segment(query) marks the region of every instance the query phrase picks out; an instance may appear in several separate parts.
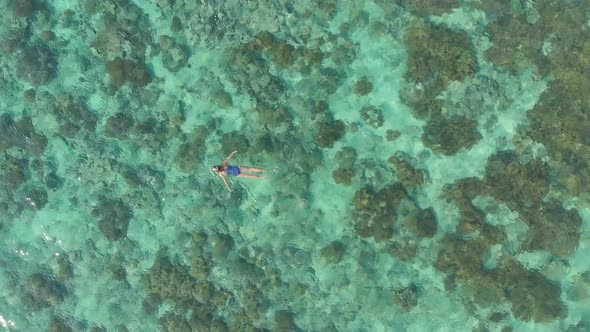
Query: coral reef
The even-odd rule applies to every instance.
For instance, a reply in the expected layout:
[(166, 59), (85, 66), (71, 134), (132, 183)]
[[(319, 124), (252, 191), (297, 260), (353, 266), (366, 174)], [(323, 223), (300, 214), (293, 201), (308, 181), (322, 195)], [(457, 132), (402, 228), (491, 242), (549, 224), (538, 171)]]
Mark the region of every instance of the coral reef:
[[(172, 305), (175, 313), (169, 313), (161, 317), (158, 321), (161, 328), (166, 331), (183, 331), (187, 328), (202, 331), (229, 331), (228, 326), (225, 322), (215, 317), (218, 309), (224, 306), (232, 299), (233, 294), (215, 285), (208, 281), (210, 270), (208, 263), (209, 259), (203, 256), (205, 247), (208, 240), (223, 242), (218, 245), (213, 244), (212, 254), (220, 258), (224, 257), (231, 248), (231, 239), (221, 234), (214, 234), (209, 239), (205, 233), (195, 233), (192, 237), (192, 244), (188, 254), (191, 260), (190, 267), (176, 262), (168, 256), (166, 248), (162, 248), (152, 266), (142, 277), (142, 281), (149, 295), (144, 301), (143, 306), (146, 311), (153, 312), (160, 304), (165, 303)], [(245, 309), (250, 310), (251, 301), (259, 301), (262, 297), (255, 288), (251, 289), (249, 285), (244, 291)], [(239, 315), (231, 315), (230, 318), (233, 324), (238, 325), (245, 323)], [(251, 324), (253, 316), (247, 319)], [(256, 298), (249, 298), (252, 294)]]
[(14, 0), (12, 3), (12, 7), (13, 13), (15, 17), (26, 17), (31, 16), (35, 8), (35, 4), (33, 0)]
[(126, 138), (129, 134), (130, 130), (134, 125), (134, 121), (132, 116), (124, 112), (119, 112), (114, 115), (107, 118), (107, 121), (105, 127), (105, 132), (107, 136), (120, 139)]
[(26, 158), (21, 158), (17, 157), (7, 154), (2, 154), (0, 157), (0, 175), (2, 175), (3, 181), (0, 182), (0, 187), (9, 192), (13, 191), (23, 184), (27, 178), (27, 174), (29, 166), (29, 160)]
[(344, 123), (340, 120), (335, 120), (323, 122), (318, 124), (318, 128), (314, 136), (314, 140), (320, 147), (325, 148), (332, 148), (335, 142), (337, 141), (345, 135), (345, 127)]
[(345, 247), (343, 243), (336, 241), (334, 241), (320, 250), (320, 255), (323, 260), (326, 264), (337, 264), (341, 261), (343, 256), (345, 252)]
[(452, 155), (463, 149), (468, 149), (478, 142), (482, 137), (477, 128), (477, 122), (463, 117), (457, 117), (450, 119), (442, 117), (437, 117), (430, 120), (423, 129), (422, 142), (428, 147), (437, 152), (448, 155)]
[(232, 151), (237, 150), (241, 152), (240, 154), (246, 153), (250, 150), (251, 146), (249, 139), (242, 133), (237, 131), (225, 132), (221, 137), (221, 142), (223, 147), (222, 152), (225, 156), (229, 155)]
[(423, 185), (425, 181), (425, 176), (424, 171), (415, 168), (410, 161), (411, 157), (405, 154), (400, 153), (396, 155), (389, 158), (388, 162), (394, 166), (396, 171), (396, 175), (404, 187), (409, 189), (419, 187)]
[(393, 184), (377, 192), (369, 188), (362, 188), (355, 193), (353, 200), (354, 207), (353, 216), (355, 223), (355, 232), (362, 237), (372, 237), (377, 241), (383, 241), (389, 239), (393, 234), (393, 226), (396, 221), (396, 209), (402, 200), (406, 195), (405, 190), (401, 184)]
[(547, 72), (546, 68), (547, 62), (542, 53), (545, 33), (538, 25), (531, 24), (523, 17), (517, 17), (505, 15), (487, 25), (486, 29), (492, 41), (492, 46), (485, 53), (486, 58), (495, 64), (511, 70), (517, 72), (523, 71), (533, 64), (543, 73)]
[(211, 255), (213, 259), (217, 260), (221, 260), (225, 258), (230, 252), (234, 246), (233, 239), (228, 235), (220, 233), (215, 233), (210, 236), (211, 244)]
[(582, 219), (576, 210), (567, 210), (562, 207), (560, 203), (553, 201), (543, 204), (541, 209), (533, 211), (529, 214), (523, 216), (525, 220), (529, 225), (529, 232), (528, 243), (525, 249), (530, 250), (547, 250), (556, 256), (566, 257), (570, 255), (578, 246), (580, 238), (580, 228), (582, 223)]
[(405, 225), (417, 236), (423, 238), (430, 238), (436, 235), (437, 229), (437, 222), (435, 213), (433, 208), (427, 208), (418, 210), (407, 219)]
[(212, 102), (218, 107), (222, 109), (226, 109), (230, 108), (233, 104), (232, 98), (230, 94), (225, 91), (221, 89), (214, 92), (211, 97)]
[(35, 188), (33, 189), (28, 191), (27, 196), (26, 196), (28, 201), (29, 200), (34, 208), (37, 210), (39, 210), (43, 209), (46, 205), (48, 200), (47, 192), (42, 188)]
[(500, 151), (489, 157), (486, 168), (485, 182), (487, 186), (487, 191), (499, 201), (505, 204), (514, 210), (525, 212), (532, 208), (536, 208), (541, 204), (541, 200), (549, 193), (549, 165), (539, 159), (534, 159), (526, 163), (519, 162), (518, 155), (513, 151)]
[(335, 169), (332, 173), (332, 176), (335, 182), (335, 183), (340, 184), (347, 185), (347, 186), (351, 185), (352, 181), (353, 172), (352, 169), (351, 169), (337, 168), (339, 169)]
[(84, 2), (84, 10), (87, 15), (92, 16), (95, 22), (95, 37), (93, 41), (89, 43), (94, 55), (98, 58), (103, 61), (120, 57), (143, 63), (148, 54), (147, 50), (149, 46), (156, 47), (153, 44), (150, 28), (152, 24), (141, 8), (131, 1), (121, 1), (115, 0), (101, 1), (89, 0)]
[[(173, 263), (163, 250), (159, 254), (154, 263), (147, 273), (143, 276), (143, 282), (148, 292), (157, 296), (163, 300), (172, 304), (181, 312), (197, 302), (195, 292), (200, 292), (200, 287), (196, 287), (199, 281), (190, 273), (187, 267)], [(204, 298), (201, 293), (197, 298)]]
[(352, 181), (353, 171), (353, 165), (356, 160), (357, 156), (356, 150), (350, 147), (344, 147), (336, 153), (335, 158), (338, 168), (333, 171), (332, 175), (334, 179), (337, 184), (350, 185)]
[[(588, 129), (585, 125), (587, 117), (586, 110), (588, 104), (584, 96), (586, 89), (590, 87), (590, 80), (578, 74), (572, 73), (565, 77), (562, 71), (555, 81), (551, 82), (548, 88), (541, 96), (539, 101), (527, 114), (531, 122), (531, 126), (528, 132), (531, 138), (544, 144), (550, 157), (558, 179), (565, 191), (572, 195), (580, 195), (585, 191), (585, 187), (590, 184), (590, 173), (587, 166), (590, 165), (590, 142), (588, 138)], [(582, 68), (578, 70), (586, 70)]]
[(398, 130), (394, 130), (388, 129), (386, 132), (386, 140), (389, 141), (393, 141), (400, 137), (401, 136), (401, 132)]
[(452, 81), (461, 81), (475, 73), (478, 68), (474, 50), (467, 34), (451, 30), (441, 25), (427, 25), (418, 25), (408, 30), (404, 36), (404, 43), (408, 50), (409, 55), (408, 62), (408, 70), (404, 78), (423, 85), (426, 90), (441, 91)]
[(418, 248), (416, 241), (405, 237), (403, 238), (396, 238), (384, 251), (389, 254), (397, 258), (401, 261), (405, 262), (409, 261), (415, 257), (416, 257)]
[(425, 145), (437, 152), (450, 155), (475, 144), (481, 137), (477, 130), (477, 123), (462, 116), (448, 118), (442, 115), (442, 108), (441, 103), (437, 98), (448, 86), (451, 81), (462, 81), (476, 73), (478, 67), (473, 46), (468, 36), (464, 33), (453, 31), (441, 25), (423, 24), (417, 24), (404, 34), (404, 43), (409, 52), (408, 69), (404, 77), (411, 83), (401, 93), (402, 101), (410, 106), (417, 117), (422, 118), (430, 118), (424, 129), (422, 139)]
[(187, 172), (193, 171), (199, 161), (202, 157), (205, 147), (204, 141), (207, 137), (207, 129), (203, 126), (199, 126), (191, 135), (184, 135), (183, 144), (179, 148), (175, 158), (175, 165), (181, 170)]
[(47, 138), (43, 135), (37, 133), (34, 127), (32, 122), (32, 118), (28, 116), (23, 116), (16, 124), (16, 128), (19, 134), (15, 133), (17, 137), (19, 136), (22, 138), (13, 138), (16, 145), (24, 138), (27, 138), (26, 143), (26, 147), (31, 156), (35, 157), (39, 157), (44, 151), (47, 145)]
[[(177, 136), (180, 132), (179, 126), (183, 120), (182, 117), (180, 119), (173, 116), (162, 119), (158, 119), (151, 117), (146, 120), (136, 123), (132, 131), (134, 140), (132, 142), (140, 147), (152, 152), (158, 152), (167, 146), (167, 142), (172, 138)], [(182, 141), (186, 143), (186, 137), (190, 135), (182, 135)], [(201, 130), (198, 126), (197, 132)]]
[(62, 303), (67, 295), (66, 289), (64, 285), (53, 278), (42, 273), (34, 273), (27, 278), (24, 291), (25, 293), (23, 299), (28, 305), (30, 309), (35, 311)]
[(3, 152), (8, 149), (14, 146), (24, 146), (24, 137), (17, 131), (16, 124), (11, 114), (6, 112), (0, 115), (0, 152)]
[(107, 62), (105, 68), (110, 77), (112, 83), (117, 89), (128, 83), (136, 87), (144, 87), (152, 81), (151, 74), (145, 64), (117, 57), (113, 60)]
[(373, 84), (368, 80), (369, 79), (365, 76), (360, 79), (356, 81), (354, 85), (353, 90), (356, 95), (363, 96), (368, 95), (373, 89)]
[(83, 101), (71, 95), (65, 95), (59, 98), (58, 98), (53, 107), (52, 110), (58, 119), (60, 124), (60, 133), (66, 137), (70, 138), (74, 138), (80, 131), (85, 132), (91, 132), (95, 130), (97, 121), (97, 117), (87, 106)]
[[(419, 284), (445, 275), (445, 291), (458, 293), (475, 332), (548, 322), (566, 330), (573, 316), (566, 312), (590, 297), (568, 265), (583, 247), (583, 211), (590, 187), (590, 130), (587, 128), (590, 81), (588, 6), (582, 1), (378, 1), (368, 7), (361, 2), (325, 0), (314, 2), (83, 0), (78, 6), (64, 9), (70, 1), (9, 0), (0, 50), (5, 56), (0, 67), (0, 84), (7, 92), (0, 115), (0, 233), (11, 235), (24, 231), (16, 220), (32, 221), (42, 250), (31, 250), (30, 243), (10, 242), (0, 266), (12, 264), (13, 256), (38, 272), (38, 261), (49, 258), (55, 277), (46, 271), (9, 279), (9, 285), (23, 286), (23, 307), (45, 312), (25, 314), (36, 328), (60, 331), (126, 331), (138, 328), (134, 321), (120, 322), (143, 308), (150, 328), (166, 331), (337, 331), (392, 322), (391, 310), (406, 318), (430, 308)], [(254, 190), (237, 190), (230, 203), (213, 197), (209, 181), (194, 173), (215, 149), (222, 157), (237, 149), (242, 157), (234, 161), (268, 169), (269, 178)], [(56, 236), (65, 225), (47, 220), (65, 209), (88, 207), (104, 239), (83, 249), (75, 247), (85, 240)], [(108, 278), (108, 291), (140, 303), (127, 306), (102, 292), (95, 294), (102, 315), (113, 315), (103, 328), (85, 316), (89, 308), (76, 297), (67, 298), (70, 285), (86, 285), (88, 275)], [(133, 231), (144, 237), (162, 224), (150, 217), (174, 222), (174, 233), (163, 233), (172, 251), (162, 247), (153, 264), (145, 271), (145, 257), (153, 257), (154, 246), (126, 237), (133, 217), (146, 221)], [(342, 204), (337, 197), (315, 197), (318, 177), (351, 200)], [(470, 169), (470, 177), (450, 182), (460, 175), (461, 156), (478, 159), (467, 166), (482, 165), (480, 158), (489, 156), (485, 169)], [(520, 121), (535, 96), (527, 89), (548, 86), (528, 115), (528, 123), (509, 123), (518, 111)], [(389, 305), (377, 307), (371, 301), (373, 294), (389, 289)], [(340, 290), (345, 296), (362, 296), (361, 303), (332, 304)], [(321, 224), (323, 219), (344, 219), (344, 225)], [(410, 109), (416, 120), (398, 105), (397, 94)], [(490, 152), (496, 147), (515, 146), (513, 151)], [(316, 322), (317, 317), (329, 314), (334, 322)], [(450, 307), (432, 311), (434, 321)], [(191, 201), (209, 199), (209, 206), (194, 205)], [(402, 91), (397, 91), (399, 75), (404, 75)], [(144, 289), (139, 291), (134, 283), (139, 276)], [(96, 228), (83, 235), (95, 239)], [(153, 245), (163, 244), (161, 237), (151, 239)], [(412, 320), (399, 320), (403, 330)], [(379, 318), (373, 325), (366, 313)], [(570, 330), (585, 328), (583, 321)]]
[(274, 332), (278, 332), (297, 331), (299, 330), (296, 325), (294, 320), (293, 313), (288, 311), (283, 310), (281, 311), (277, 311), (274, 316), (275, 324), (272, 330)]
[(72, 332), (74, 331), (70, 325), (68, 325), (64, 319), (60, 317), (54, 316), (52, 316), (49, 321), (47, 328), (47, 332)]
[(528, 321), (547, 322), (560, 317), (564, 312), (564, 307), (560, 299), (561, 290), (559, 286), (545, 278), (542, 274), (536, 271), (529, 271), (525, 269), (511, 257), (507, 256), (502, 258), (495, 269), (491, 271), (485, 268), (483, 258), (484, 253), (488, 251), (490, 247), (481, 240), (463, 240), (447, 236), (444, 241), (444, 245), (434, 265), (438, 270), (448, 273), (461, 281), (478, 288), (487, 288), (495, 293), (498, 302), (509, 302), (512, 306), (512, 312), (517, 319)]
[(455, 0), (427, 1), (429, 0), (402, 0), (398, 1), (399, 5), (412, 12), (420, 16), (429, 16), (433, 15), (438, 16), (451, 12), (455, 8), (459, 8), (459, 1)]
[(133, 215), (131, 208), (125, 203), (119, 199), (112, 199), (104, 197), (101, 197), (97, 205), (92, 212), (93, 216), (98, 219), (98, 223), (99, 229), (108, 241), (115, 241), (123, 239), (126, 237), (129, 222)]
[(19, 78), (29, 83), (34, 86), (39, 86), (47, 84), (57, 77), (59, 70), (57, 54), (47, 46), (42, 44), (36, 45), (28, 45), (18, 52), (16, 67), (16, 71)]
[(463, 179), (445, 188), (444, 197), (454, 200), (461, 213), (458, 229), (458, 235), (468, 235), (467, 239), (449, 235), (444, 238), (435, 266), (438, 270), (448, 273), (451, 279), (460, 281), (477, 289), (487, 289), (496, 300), (484, 301), (480, 296), (475, 304), (483, 307), (496, 302), (506, 302), (511, 304), (512, 312), (517, 319), (544, 322), (553, 320), (563, 315), (565, 308), (561, 300), (561, 289), (539, 272), (527, 270), (510, 255), (499, 257), (493, 269), (486, 265), (486, 258), (493, 244), (504, 243), (506, 236), (501, 226), (495, 227), (485, 223), (485, 213), (473, 205), (472, 200), (479, 195), (488, 194), (518, 213), (521, 219), (528, 225), (529, 237), (523, 244), (521, 250), (547, 250), (556, 256), (568, 256), (577, 247), (580, 235), (579, 230), (581, 219), (577, 211), (564, 209), (558, 201), (544, 201), (549, 191), (549, 165), (538, 159), (522, 160), (522, 156), (513, 151), (501, 151), (489, 157), (486, 167), (486, 175), (482, 180), (471, 178)]
[(384, 118), (382, 114), (382, 110), (372, 105), (368, 105), (363, 107), (360, 111), (362, 119), (370, 126), (376, 129), (382, 126), (384, 121)]
[(418, 287), (414, 284), (409, 285), (409, 286), (399, 290), (395, 292), (395, 303), (399, 305), (404, 311), (408, 312), (412, 310), (418, 303)]
[(165, 68), (174, 73), (178, 71), (182, 68), (187, 65), (190, 54), (187, 48), (184, 45), (174, 44), (169, 47), (164, 48), (162, 52), (162, 62)]

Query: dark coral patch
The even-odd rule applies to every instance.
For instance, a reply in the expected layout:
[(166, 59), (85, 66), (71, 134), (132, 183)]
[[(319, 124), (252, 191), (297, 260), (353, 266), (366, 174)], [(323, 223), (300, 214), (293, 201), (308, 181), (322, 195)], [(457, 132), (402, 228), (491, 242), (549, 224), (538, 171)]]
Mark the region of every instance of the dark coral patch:
[(566, 210), (557, 202), (551, 202), (546, 204), (539, 210), (525, 217), (529, 225), (529, 239), (526, 248), (529, 250), (548, 250), (554, 255), (564, 257), (569, 255), (577, 248), (580, 238), (580, 227), (582, 223), (582, 219), (576, 210)]
[(396, 174), (402, 184), (407, 188), (413, 188), (418, 187), (424, 184), (426, 175), (425, 177), (424, 171), (418, 169), (412, 165), (410, 156), (400, 153), (399, 155), (393, 156), (388, 159), (388, 162), (394, 166), (396, 170)]
[(71, 138), (75, 137), (80, 131), (85, 132), (90, 132), (94, 131), (96, 127), (97, 117), (87, 106), (83, 101), (70, 95), (66, 95), (58, 99), (54, 112), (58, 118), (60, 123), (60, 133), (66, 137)]
[(368, 188), (359, 189), (355, 194), (353, 200), (354, 207), (353, 216), (355, 223), (355, 230), (358, 235), (362, 237), (372, 237), (377, 241), (383, 241), (389, 239), (393, 234), (393, 227), (397, 219), (396, 210), (402, 200), (406, 195), (404, 188), (399, 184), (395, 184), (376, 192)]
[(463, 149), (468, 149), (478, 142), (482, 137), (477, 128), (477, 122), (463, 117), (457, 117), (450, 119), (438, 117), (429, 121), (423, 129), (422, 142), (434, 151), (448, 155), (453, 155)]
[(338, 241), (334, 241), (325, 247), (320, 250), (320, 255), (324, 262), (328, 264), (337, 264), (341, 261), (343, 256), (345, 252), (345, 248), (344, 244)]
[(52, 306), (55, 306), (63, 302), (67, 293), (64, 285), (50, 276), (40, 273), (34, 273), (28, 277), (25, 284), (25, 290), (24, 301), (29, 305), (32, 310), (38, 310)]
[(178, 71), (182, 68), (187, 65), (190, 54), (187, 46), (175, 44), (170, 47), (163, 50), (162, 58), (162, 62), (165, 68), (174, 73)]
[(512, 312), (517, 319), (528, 321), (546, 322), (559, 318), (564, 313), (565, 307), (560, 298), (561, 291), (558, 285), (545, 278), (540, 272), (527, 270), (511, 257), (503, 257), (494, 269), (487, 268), (485, 264), (486, 253), (490, 250), (489, 244), (482, 240), (468, 240), (447, 236), (444, 241), (444, 245), (434, 265), (439, 271), (446, 272), (452, 277), (477, 289), (487, 288), (493, 295), (496, 302), (503, 302), (512, 304)]
[(446, 13), (450, 13), (454, 8), (458, 8), (460, 5), (457, 0), (441, 0), (437, 1), (423, 0), (401, 0), (397, 2), (402, 6), (408, 10), (421, 16), (442, 15)]
[(126, 83), (130, 84), (137, 87), (144, 87), (152, 81), (151, 74), (145, 64), (136, 62), (118, 57), (113, 60), (106, 63), (106, 69), (110, 77), (112, 83), (115, 87), (120, 88)]
[(476, 72), (478, 67), (474, 48), (467, 34), (451, 30), (441, 25), (423, 24), (417, 24), (404, 35), (404, 44), (409, 51), (408, 70), (404, 76), (410, 85), (402, 91), (401, 97), (402, 101), (410, 106), (416, 116), (423, 118), (430, 116), (441, 116), (441, 104), (436, 98), (446, 89), (451, 81), (462, 81)]
[(587, 124), (589, 120), (587, 109), (590, 105), (587, 100), (587, 92), (590, 87), (590, 78), (582, 73), (590, 69), (590, 63), (587, 67), (573, 68), (563, 68), (555, 72), (556, 79), (550, 83), (548, 89), (544, 91), (536, 105), (527, 114), (531, 124), (528, 134), (536, 141), (544, 144), (555, 168), (556, 181), (561, 185), (555, 189), (563, 190), (572, 195), (576, 196), (585, 192), (590, 183), (590, 128)]
[(35, 4), (33, 0), (15, 0), (12, 4), (12, 8), (13, 12), (16, 17), (26, 17), (31, 16), (35, 8)]
[(376, 107), (372, 105), (368, 105), (366, 106), (365, 106), (360, 110), (361, 116), (365, 122), (366, 123), (372, 127), (377, 129), (383, 125), (384, 119), (381, 109)]
[(133, 216), (132, 209), (124, 202), (118, 199), (111, 199), (102, 197), (97, 206), (93, 209), (92, 214), (94, 217), (98, 219), (98, 225), (101, 232), (109, 241), (115, 241), (123, 239), (127, 236), (127, 231), (130, 220)]
[(24, 146), (24, 137), (17, 131), (15, 122), (12, 115), (9, 113), (4, 113), (0, 115), (0, 152), (3, 152), (8, 149), (14, 146)]
[(334, 143), (344, 136), (345, 132), (345, 128), (344, 123), (340, 120), (335, 120), (333, 121), (320, 123), (314, 137), (315, 142), (321, 147), (325, 148), (329, 148), (333, 147)]
[[(506, 15), (489, 24), (486, 29), (492, 41), (492, 46), (484, 52), (486, 57), (495, 64), (514, 71), (519, 72), (524, 70), (530, 67), (531, 63), (536, 63), (538, 68), (544, 69), (547, 65), (543, 55), (542, 50), (546, 32), (542, 30), (540, 26), (528, 23), (524, 17), (515, 17), (510, 15)], [(546, 74), (546, 69), (542, 71)]]
[(437, 229), (437, 222), (435, 213), (433, 208), (426, 208), (428, 209), (419, 210), (409, 218), (407, 225), (411, 231), (419, 237), (425, 238), (430, 238), (436, 235)]
[(473, 46), (467, 34), (451, 30), (441, 25), (427, 25), (411, 28), (404, 36), (404, 43), (409, 51), (408, 66), (408, 70), (404, 77), (426, 85), (430, 85), (433, 79), (441, 82), (446, 87), (450, 81), (461, 81), (467, 77), (475, 73), (477, 69), (477, 63)]
[(401, 307), (404, 311), (408, 312), (412, 310), (418, 303), (418, 287), (414, 284), (409, 285), (409, 286), (396, 291), (395, 294), (395, 303)]
[(31, 155), (37, 157), (41, 155), (44, 151), (47, 145), (47, 139), (44, 135), (37, 133), (34, 127), (32, 122), (32, 118), (28, 116), (25, 116), (16, 123), (16, 127), (21, 134), (22, 137), (28, 138), (28, 141), (26, 145), (27, 149)]
[(484, 180), (490, 194), (494, 196), (496, 200), (505, 204), (514, 210), (524, 212), (531, 208), (537, 207), (541, 204), (541, 200), (546, 196), (549, 191), (549, 166), (544, 162), (538, 159), (532, 160), (526, 163), (521, 162), (515, 151), (501, 151), (491, 156), (488, 160), (486, 167), (486, 174)]
[(499, 268), (497, 272), (498, 279), (494, 280), (504, 286), (504, 293), (507, 299), (512, 305), (512, 312), (517, 319), (528, 321), (546, 322), (554, 320), (561, 317), (567, 310), (566, 306), (561, 301), (561, 289), (558, 284), (547, 279), (538, 271), (530, 271), (525, 269), (520, 265), (513, 261), (508, 261)]
[(129, 135), (129, 132), (132, 127), (134, 123), (133, 116), (123, 112), (119, 112), (114, 115), (107, 118), (107, 122), (105, 128), (105, 132), (107, 136), (120, 139), (125, 138)]
[(348, 185), (346, 186), (351, 185), (352, 181), (352, 175), (353, 177), (352, 169), (351, 169), (337, 168), (339, 169), (335, 169), (332, 173), (332, 176), (335, 182), (335, 183), (339, 184)]
[(181, 171), (189, 172), (193, 171), (198, 163), (201, 159), (205, 150), (205, 146), (204, 142), (207, 137), (207, 129), (203, 126), (199, 126), (191, 135), (184, 135), (183, 139), (184, 141), (179, 148), (175, 157), (175, 164)]
[(32, 45), (26, 47), (20, 51), (17, 60), (16, 69), (18, 77), (34, 86), (38, 86), (45, 85), (57, 77), (59, 71), (58, 62), (58, 58), (55, 52), (45, 45)]
[(24, 183), (27, 178), (27, 174), (29, 166), (29, 160), (24, 158), (18, 158), (8, 154), (3, 154), (5, 155), (0, 155), (0, 175), (2, 179), (0, 183), (0, 188), (10, 191), (14, 190)]
[(363, 96), (368, 95), (373, 89), (373, 85), (368, 79), (365, 75), (364, 77), (355, 82), (353, 89), (353, 90), (356, 95)]

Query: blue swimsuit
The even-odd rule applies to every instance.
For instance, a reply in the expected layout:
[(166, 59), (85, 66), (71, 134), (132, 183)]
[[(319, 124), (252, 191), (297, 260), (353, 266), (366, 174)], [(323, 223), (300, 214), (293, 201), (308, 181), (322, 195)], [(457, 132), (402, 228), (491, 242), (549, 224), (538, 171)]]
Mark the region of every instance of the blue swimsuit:
[(227, 166), (225, 169), (225, 173), (229, 175), (238, 176), (240, 173), (240, 168), (237, 166)]

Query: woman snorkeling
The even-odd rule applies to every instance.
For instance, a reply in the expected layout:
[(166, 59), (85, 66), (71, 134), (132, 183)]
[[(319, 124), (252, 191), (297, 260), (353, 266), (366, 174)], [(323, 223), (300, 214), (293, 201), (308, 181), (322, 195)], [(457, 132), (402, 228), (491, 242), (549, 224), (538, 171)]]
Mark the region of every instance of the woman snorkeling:
[(231, 166), (227, 165), (228, 162), (234, 154), (239, 151), (235, 150), (228, 157), (224, 159), (222, 163), (218, 166), (213, 166), (211, 170), (221, 177), (228, 191), (232, 192), (224, 176), (227, 175), (245, 178), (249, 178), (260, 179), (265, 177), (256, 175), (243, 173), (244, 172), (264, 172), (264, 169), (256, 168), (252, 167), (236, 166)]

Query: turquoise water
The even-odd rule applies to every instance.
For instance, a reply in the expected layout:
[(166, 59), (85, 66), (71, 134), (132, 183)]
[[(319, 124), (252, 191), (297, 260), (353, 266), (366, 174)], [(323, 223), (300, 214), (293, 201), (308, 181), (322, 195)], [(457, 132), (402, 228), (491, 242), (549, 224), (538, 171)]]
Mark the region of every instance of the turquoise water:
[[(0, 4), (0, 330), (15, 331), (590, 331), (590, 235), (590, 149), (587, 92), (590, 85), (590, 4), (586, 1), (327, 1), (309, 2), (269, 1), (100, 0), (13, 0)], [(231, 193), (211, 169), (236, 149), (229, 165), (265, 168), (263, 180), (226, 176)]]

